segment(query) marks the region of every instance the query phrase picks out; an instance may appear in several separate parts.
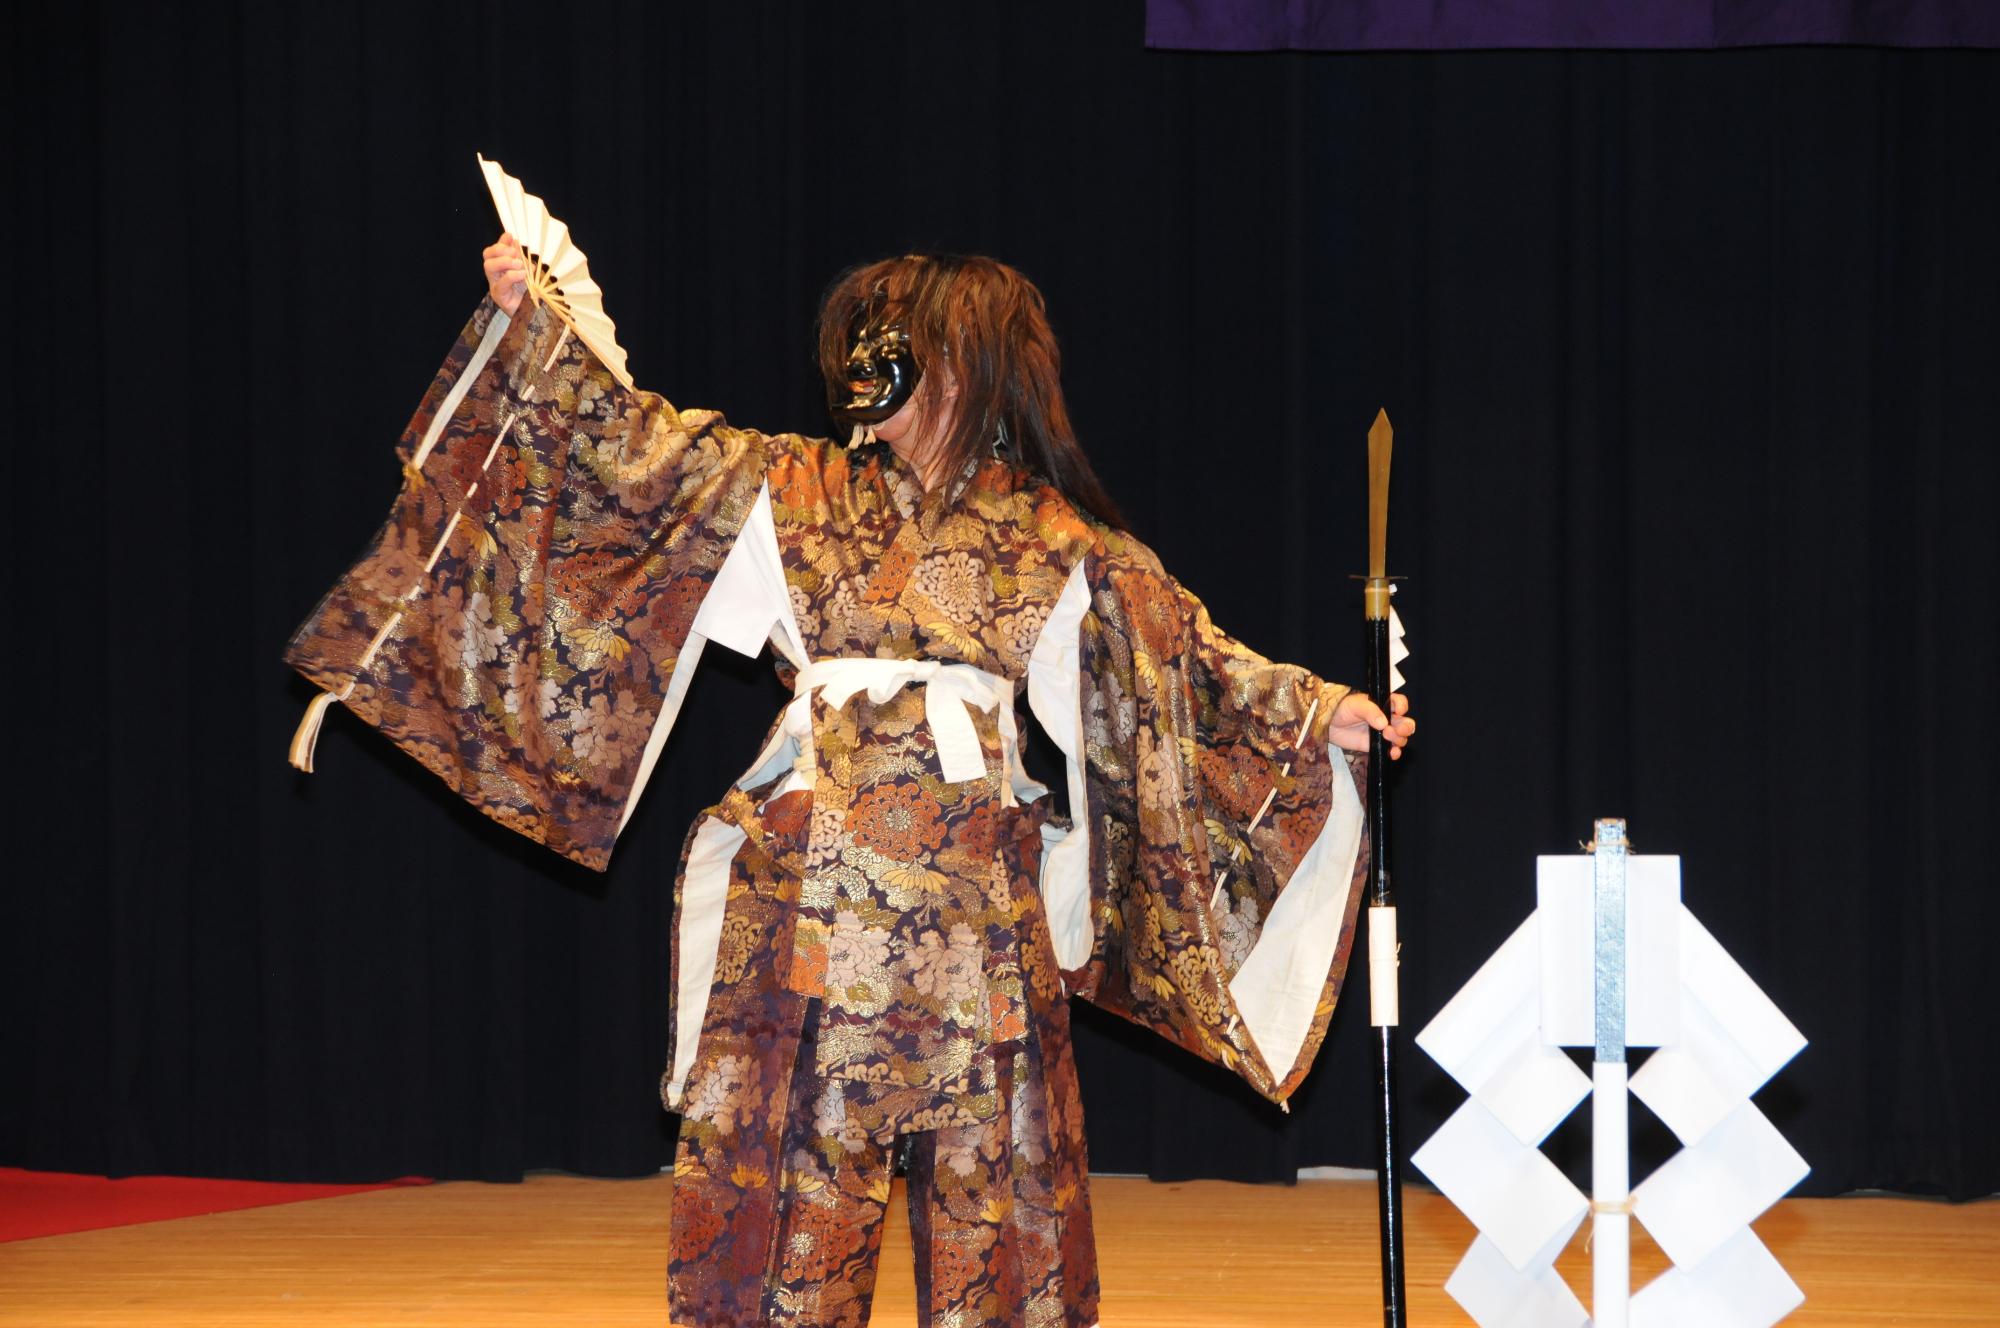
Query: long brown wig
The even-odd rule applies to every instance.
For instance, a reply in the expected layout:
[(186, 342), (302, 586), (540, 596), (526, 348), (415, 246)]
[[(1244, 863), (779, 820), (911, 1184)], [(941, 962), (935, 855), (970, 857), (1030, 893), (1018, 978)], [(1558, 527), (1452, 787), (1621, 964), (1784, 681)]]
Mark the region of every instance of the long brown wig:
[(1060, 351), (1038, 289), (1016, 269), (985, 256), (917, 254), (857, 265), (839, 275), (822, 298), (818, 322), (818, 363), (831, 400), (844, 399), (847, 361), (854, 329), (868, 312), (878, 312), (907, 328), (916, 360), (926, 377), (917, 386), (919, 398), (940, 388), (945, 370), (958, 385), (955, 419), (941, 450), (941, 474), (958, 475), (970, 460), (997, 453), (1012, 464), (1049, 482), (1073, 504), (1108, 524), (1123, 528), (1123, 520), (1076, 440), (1060, 384)]

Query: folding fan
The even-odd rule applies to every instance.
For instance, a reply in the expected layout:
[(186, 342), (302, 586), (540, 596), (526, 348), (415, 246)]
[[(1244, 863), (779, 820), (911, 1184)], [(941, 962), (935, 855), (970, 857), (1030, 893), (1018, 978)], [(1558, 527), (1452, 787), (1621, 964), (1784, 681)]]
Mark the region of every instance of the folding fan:
[(629, 390), (635, 386), (625, 366), (626, 354), (616, 341), (615, 326), (602, 307), (602, 291), (590, 276), (584, 251), (574, 243), (567, 225), (550, 214), (542, 198), (526, 192), (519, 180), (504, 172), (500, 165), (479, 155), (479, 162), (503, 227), (521, 246), (529, 261), (527, 283), (529, 296), (550, 308), (598, 357), (608, 370)]

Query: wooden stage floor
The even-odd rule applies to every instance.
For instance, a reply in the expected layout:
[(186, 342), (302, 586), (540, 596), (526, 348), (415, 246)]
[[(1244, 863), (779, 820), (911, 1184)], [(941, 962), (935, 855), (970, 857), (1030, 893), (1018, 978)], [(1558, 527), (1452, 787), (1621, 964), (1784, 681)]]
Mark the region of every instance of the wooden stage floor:
[[(538, 1173), (517, 1187), (460, 1182), (385, 1191), (0, 1244), (0, 1324), (52, 1328), (150, 1328), (155, 1325), (423, 1325), (504, 1328), (520, 1325), (663, 1325), (666, 1177), (618, 1182)], [(1308, 1181), (1293, 1188), (1101, 1178), (1093, 1182), (1103, 1280), (1104, 1328), (1181, 1328), (1194, 1325), (1379, 1325), (1372, 1182)], [(2000, 1201), (1956, 1206), (1921, 1201), (1869, 1198), (1786, 1201), (1756, 1227), (1809, 1297), (1787, 1325), (2000, 1325)], [(1465, 1221), (1435, 1193), (1412, 1189), (1407, 1204), (1411, 1322), (1428, 1326), (1469, 1322), (1440, 1288), (1471, 1234)], [(907, 1230), (898, 1180), (873, 1323), (897, 1328), (914, 1322)], [(1657, 1250), (1635, 1233), (1635, 1286), (1663, 1265)], [(1588, 1286), (1580, 1235), (1562, 1265), (1573, 1286)]]

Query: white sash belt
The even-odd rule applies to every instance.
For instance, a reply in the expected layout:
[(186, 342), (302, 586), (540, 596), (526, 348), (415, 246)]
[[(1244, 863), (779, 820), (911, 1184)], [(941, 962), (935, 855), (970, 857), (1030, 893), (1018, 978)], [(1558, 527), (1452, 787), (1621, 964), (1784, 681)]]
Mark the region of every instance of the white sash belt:
[[(1012, 706), (1013, 686), (1008, 680), (970, 665), (932, 660), (903, 660), (868, 658), (835, 658), (811, 662), (797, 673), (794, 699), (787, 708), (784, 730), (799, 746), (798, 768), (809, 775), (815, 761), (812, 734), (812, 696), (816, 692), (836, 711), (863, 690), (873, 704), (882, 705), (907, 685), (924, 685), (926, 720), (932, 734), (943, 779), (954, 783), (980, 779), (987, 773), (985, 760), (969, 710), (996, 711), (1007, 769), (1011, 772), (1016, 760), (1017, 736)], [(1003, 785), (1003, 796), (1011, 801), (1012, 788)]]

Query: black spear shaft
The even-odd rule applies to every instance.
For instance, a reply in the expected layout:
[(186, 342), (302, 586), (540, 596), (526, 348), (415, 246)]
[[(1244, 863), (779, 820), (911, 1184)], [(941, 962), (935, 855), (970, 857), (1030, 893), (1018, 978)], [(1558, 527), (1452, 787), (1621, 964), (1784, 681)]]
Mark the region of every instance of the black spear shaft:
[[(1377, 1037), (1377, 1094), (1376, 1101), (1379, 1227), (1385, 1328), (1403, 1328), (1407, 1321), (1403, 1243), (1402, 1174), (1397, 1114), (1396, 1029), (1398, 1017), (1394, 903), (1389, 856), (1389, 748), (1381, 733), (1371, 733), (1366, 824), (1370, 847), (1370, 960), (1371, 1018)], [(1391, 714), (1390, 639), (1390, 579), (1386, 573), (1386, 528), (1388, 487), (1393, 431), (1385, 411), (1380, 411), (1369, 433), (1369, 572), (1364, 588), (1367, 640), (1367, 685), (1369, 694), (1386, 715)]]

